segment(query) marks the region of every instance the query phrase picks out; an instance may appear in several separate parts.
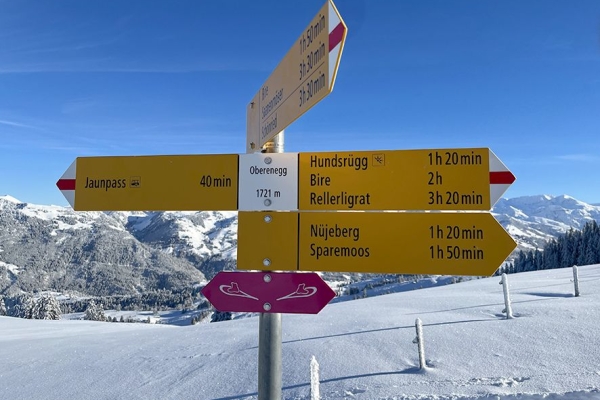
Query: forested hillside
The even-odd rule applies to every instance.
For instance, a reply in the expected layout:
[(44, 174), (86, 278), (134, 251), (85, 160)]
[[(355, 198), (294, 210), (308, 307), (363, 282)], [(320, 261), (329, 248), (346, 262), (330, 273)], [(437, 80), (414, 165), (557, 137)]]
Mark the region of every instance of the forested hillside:
[(581, 230), (571, 229), (566, 233), (548, 241), (541, 251), (538, 249), (526, 251), (520, 251), (513, 263), (509, 263), (504, 267), (499, 270), (499, 272), (513, 273), (570, 267), (574, 265), (587, 265), (600, 263), (600, 227), (596, 221), (591, 221), (586, 223)]

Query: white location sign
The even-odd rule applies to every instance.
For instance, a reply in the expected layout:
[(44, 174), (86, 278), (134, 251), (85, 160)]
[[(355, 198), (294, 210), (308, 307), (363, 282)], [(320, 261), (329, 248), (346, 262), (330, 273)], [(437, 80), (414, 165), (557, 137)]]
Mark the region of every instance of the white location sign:
[(298, 153), (253, 153), (239, 156), (239, 174), (238, 207), (239, 211), (270, 210), (281, 210), (285, 211), (298, 210)]

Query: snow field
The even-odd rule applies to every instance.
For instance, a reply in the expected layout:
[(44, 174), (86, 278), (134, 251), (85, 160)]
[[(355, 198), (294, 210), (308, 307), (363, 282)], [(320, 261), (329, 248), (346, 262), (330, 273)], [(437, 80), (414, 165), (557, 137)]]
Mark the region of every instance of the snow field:
[[(310, 399), (310, 360), (313, 355), (319, 363), (321, 399), (426, 399), (493, 398), (504, 399), (600, 398), (600, 265), (579, 267), (581, 297), (573, 297), (572, 268), (508, 275), (514, 318), (507, 320), (501, 312), (505, 305), (499, 276), (444, 286), (331, 304), (317, 315), (283, 315), (283, 394), (285, 399)], [(39, 321), (0, 317), (0, 398), (29, 400), (55, 398), (72, 399), (257, 399), (258, 318), (254, 317), (216, 323), (181, 327), (164, 325), (107, 323), (84, 321)], [(427, 369), (419, 370), (417, 347), (414, 343), (416, 318), (422, 319)]]

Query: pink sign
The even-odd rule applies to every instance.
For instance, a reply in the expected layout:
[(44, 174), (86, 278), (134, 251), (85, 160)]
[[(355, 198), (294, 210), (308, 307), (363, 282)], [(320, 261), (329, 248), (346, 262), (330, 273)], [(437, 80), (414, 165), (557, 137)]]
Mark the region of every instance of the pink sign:
[(310, 314), (317, 314), (335, 297), (335, 293), (316, 273), (288, 272), (245, 272), (237, 271), (229, 272), (221, 271), (202, 289), (202, 294), (210, 301), (217, 310), (224, 312), (296, 313)]

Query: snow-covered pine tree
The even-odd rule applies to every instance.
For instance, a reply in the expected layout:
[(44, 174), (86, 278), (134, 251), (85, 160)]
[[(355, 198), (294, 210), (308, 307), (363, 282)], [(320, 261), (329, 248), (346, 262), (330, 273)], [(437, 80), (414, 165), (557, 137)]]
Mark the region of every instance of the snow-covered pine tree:
[(0, 297), (0, 316), (5, 316), (7, 315), (7, 311), (3, 297)]
[(14, 307), (11, 311), (12, 316), (21, 318), (30, 319), (32, 318), (32, 310), (34, 305), (34, 301), (32, 297), (28, 294), (22, 294), (17, 296)]
[(31, 319), (55, 320), (59, 320), (61, 315), (60, 305), (56, 299), (52, 296), (48, 294), (44, 294), (34, 303), (31, 309)]
[(97, 321), (106, 321), (106, 317), (104, 313), (104, 311), (101, 305), (98, 305), (92, 300), (91, 299), (86, 309), (85, 315), (84, 319), (88, 320)]
[(592, 221), (585, 224), (581, 230), (575, 230), (572, 228), (567, 232), (548, 242), (544, 247), (543, 251), (537, 250), (530, 250), (526, 252), (520, 251), (514, 263), (514, 272), (522, 272), (532, 270), (550, 269), (559, 268), (570, 268), (574, 265), (588, 265), (600, 262), (600, 227), (596, 221)]
[(233, 319), (232, 318), (232, 313), (230, 312), (223, 312), (217, 311), (215, 310), (211, 318), (211, 323), (214, 322), (219, 322), (229, 320)]

